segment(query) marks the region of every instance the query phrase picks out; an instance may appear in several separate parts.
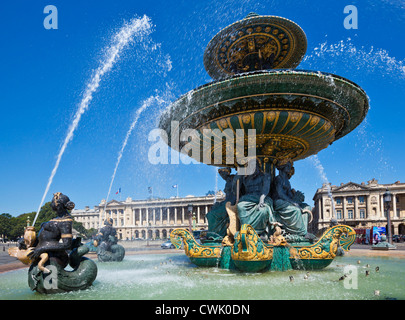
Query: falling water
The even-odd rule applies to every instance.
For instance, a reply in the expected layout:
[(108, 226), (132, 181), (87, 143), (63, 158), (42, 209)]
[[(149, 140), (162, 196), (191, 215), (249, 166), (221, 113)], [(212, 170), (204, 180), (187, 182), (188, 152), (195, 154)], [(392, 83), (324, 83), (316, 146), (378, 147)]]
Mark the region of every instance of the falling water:
[(352, 75), (354, 70), (360, 71), (362, 76), (367, 75), (379, 74), (383, 76), (390, 75), (390, 74), (395, 75), (396, 82), (398, 78), (405, 79), (405, 60), (398, 60), (390, 55), (388, 51), (384, 49), (371, 47), (367, 48), (363, 46), (357, 47), (354, 45), (351, 38), (347, 38), (336, 43), (329, 44), (325, 41), (314, 48), (312, 52), (306, 55), (302, 63), (306, 69), (308, 63), (312, 68), (321, 63), (327, 62), (328, 72), (336, 72), (335, 68), (347, 67), (347, 71)]
[[(161, 104), (165, 102), (161, 97), (157, 96), (151, 96), (143, 102), (142, 106), (136, 111), (134, 118), (129, 129), (126, 134), (124, 141), (120, 150), (118, 156), (116, 163), (111, 180), (108, 191), (107, 196), (104, 207), (104, 214), (105, 216), (107, 203), (109, 198), (112, 187), (118, 167), (120, 163), (124, 150), (127, 144), (129, 138), (138, 121), (140, 116), (145, 110), (156, 102), (156, 103)], [(99, 223), (99, 226), (101, 226), (101, 223)]]
[[(334, 73), (344, 76), (350, 76), (350, 79), (361, 85), (367, 80), (373, 79), (375, 83), (381, 82), (394, 88), (400, 92), (404, 87), (403, 85), (405, 77), (405, 59), (401, 60), (394, 57), (387, 50), (370, 46), (362, 46), (356, 45), (354, 40), (347, 38), (347, 39), (332, 43), (325, 41), (316, 45), (314, 49), (306, 55), (300, 67), (304, 69), (322, 69), (322, 71)], [(359, 167), (366, 163), (368, 164), (362, 170), (368, 170), (366, 174), (383, 178), (395, 168), (390, 162), (384, 149), (384, 141), (380, 133), (373, 128), (368, 116), (357, 129), (357, 140), (354, 140), (355, 149), (360, 161)], [(328, 189), (328, 193), (330, 193), (330, 187), (322, 166), (315, 155), (312, 159)], [(373, 164), (364, 161), (363, 159), (373, 157)], [(391, 109), (392, 113), (397, 112), (394, 105)], [(333, 212), (335, 215), (335, 209), (333, 206)]]
[(321, 163), (317, 155), (314, 155), (309, 158), (309, 160), (310, 158), (317, 169), (323, 181), (326, 186), (328, 195), (331, 201), (332, 205), (332, 218), (336, 218), (335, 211), (335, 207), (331, 190), (330, 184), (327, 178), (324, 168)]
[(146, 15), (140, 19), (133, 18), (130, 22), (124, 24), (114, 36), (110, 44), (107, 48), (107, 53), (105, 57), (87, 85), (83, 98), (79, 105), (73, 120), (68, 130), (66, 137), (60, 150), (54, 167), (52, 171), (36, 215), (32, 225), (34, 226), (40, 210), (51, 185), (60, 163), (62, 157), (69, 142), (70, 142), (82, 116), (87, 109), (93, 97), (94, 92), (98, 89), (102, 77), (111, 70), (113, 66), (117, 61), (122, 51), (127, 44), (133, 41), (134, 37), (141, 38), (151, 33), (151, 25), (150, 20)]
[(217, 201), (218, 184), (218, 169), (217, 171), (216, 167), (214, 167), (215, 173), (215, 188), (214, 193), (215, 191), (214, 199), (214, 203), (218, 202)]
[(221, 243), (220, 251), (218, 257), (217, 256), (216, 266), (214, 270), (214, 272), (218, 272), (219, 270), (220, 263), (222, 256), (222, 254), (224, 247), (223, 243)]

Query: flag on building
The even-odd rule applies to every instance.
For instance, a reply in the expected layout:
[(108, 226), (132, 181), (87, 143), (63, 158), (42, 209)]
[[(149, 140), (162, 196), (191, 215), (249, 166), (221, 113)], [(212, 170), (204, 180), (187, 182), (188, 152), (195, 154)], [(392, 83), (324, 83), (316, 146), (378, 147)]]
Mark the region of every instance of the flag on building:
[(153, 191), (153, 188), (152, 187), (148, 187), (148, 191), (151, 195)]
[(121, 193), (121, 188), (119, 188), (117, 192), (114, 194), (118, 194)]
[(179, 196), (179, 191), (178, 184), (174, 184), (176, 185), (172, 185), (172, 188), (175, 188), (177, 192), (177, 199)]

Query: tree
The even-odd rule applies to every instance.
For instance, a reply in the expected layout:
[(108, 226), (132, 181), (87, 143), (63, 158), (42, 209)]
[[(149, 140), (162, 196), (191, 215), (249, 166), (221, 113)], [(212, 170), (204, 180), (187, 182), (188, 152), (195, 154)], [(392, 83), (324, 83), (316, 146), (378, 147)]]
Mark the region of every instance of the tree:
[[(38, 230), (40, 229), (41, 224), (50, 220), (56, 217), (58, 217), (57, 216), (56, 212), (53, 211), (51, 207), (51, 202), (47, 202), (42, 206), (38, 215), (38, 217), (34, 227)], [(33, 222), (32, 220), (31, 223)]]
[(7, 213), (4, 213), (0, 215), (0, 237), (9, 238), (10, 236), (10, 232), (12, 225), (11, 221), (12, 217), (11, 215)]
[[(25, 228), (27, 227), (27, 221), (29, 220), (31, 226), (34, 221), (36, 212), (29, 213), (24, 213), (16, 217), (14, 217), (7, 213), (0, 214), (0, 237), (4, 236), (6, 238), (15, 240), (23, 236)], [(56, 212), (53, 211), (51, 207), (51, 202), (46, 202), (41, 208), (34, 226), (38, 233), (40, 229), (42, 224), (51, 220), (57, 216)], [(83, 236), (86, 238), (90, 238), (94, 234), (98, 231), (94, 229), (85, 229), (81, 222), (73, 221), (73, 228)]]

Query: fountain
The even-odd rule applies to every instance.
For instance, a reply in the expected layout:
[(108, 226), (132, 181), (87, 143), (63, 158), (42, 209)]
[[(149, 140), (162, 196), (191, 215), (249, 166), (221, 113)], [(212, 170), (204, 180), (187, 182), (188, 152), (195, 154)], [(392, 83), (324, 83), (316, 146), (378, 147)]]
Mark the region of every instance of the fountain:
[[(287, 272), (246, 273), (232, 271), (236, 268), (235, 261), (240, 265), (265, 264), (270, 271), (278, 266), (269, 261), (232, 260), (239, 246), (223, 245), (220, 235), (208, 231), (202, 245), (195, 244), (192, 236), (186, 243), (188, 257), (181, 253), (155, 254), (128, 254), (122, 262), (97, 263), (97, 277), (87, 290), (78, 290), (52, 295), (33, 294), (27, 284), (27, 269), (16, 270), (0, 274), (0, 300), (40, 300), (135, 299), (139, 300), (168, 299), (183, 300), (198, 299), (202, 300), (225, 299), (239, 300), (284, 299), (289, 300), (300, 299), (405, 299), (403, 284), (399, 279), (404, 279), (403, 259), (392, 257), (362, 257), (360, 265), (357, 257), (351, 254), (333, 259), (334, 246), (330, 246), (329, 239), (336, 245), (350, 247), (353, 235), (351, 228), (343, 229), (341, 225), (329, 231), (328, 238), (319, 246), (299, 246), (295, 243), (280, 237), (281, 226), (273, 222), (274, 233), (260, 243), (256, 231), (247, 225), (241, 227), (237, 219), (230, 220), (227, 213), (229, 224), (226, 229), (238, 230), (233, 235), (233, 241), (237, 242), (247, 258), (251, 249), (264, 256), (275, 256), (275, 248), (285, 251), (280, 245), (284, 242), (286, 250), (295, 249), (300, 253), (288, 261), (294, 269)], [(319, 125), (301, 139), (309, 139), (311, 134), (322, 136), (325, 118), (341, 116), (339, 107), (331, 102), (339, 100), (339, 105), (347, 110), (342, 126), (331, 135), (331, 143), (351, 130), (344, 131), (344, 126), (357, 126), (353, 119), (365, 117), (351, 115), (357, 104), (350, 103), (350, 90), (362, 97), (363, 91), (348, 80), (324, 73), (288, 70), (251, 71), (250, 76), (259, 76), (258, 83), (262, 82), (262, 93), (250, 98), (245, 97), (236, 102), (236, 114), (231, 113), (232, 97), (228, 102), (225, 96), (216, 107), (214, 101), (206, 115), (214, 118), (208, 125), (224, 129), (216, 119), (234, 115), (238, 118), (229, 118), (232, 124), (245, 129), (248, 125), (258, 126), (258, 119), (264, 129), (258, 132), (260, 138), (274, 148), (274, 153), (284, 151), (285, 141), (281, 135), (298, 134), (301, 127), (303, 131)], [(269, 172), (272, 179), (276, 177), (275, 170), (281, 157), (268, 155), (270, 151), (268, 147), (263, 153), (257, 153), (262, 160), (263, 173)], [(358, 273), (358, 289), (350, 290), (340, 278), (348, 265)], [(230, 190), (226, 196), (235, 196), (234, 200), (217, 205), (222, 206), (234, 217), (237, 197), (232, 192), (240, 179), (232, 179), (229, 184)], [(248, 73), (239, 73), (206, 86), (215, 86), (223, 81), (223, 89), (238, 84), (231, 79), (246, 81)], [(190, 109), (190, 114), (200, 109), (193, 91), (186, 95), (186, 100), (178, 100)], [(311, 253), (324, 254), (318, 262), (330, 267), (315, 271), (299, 270), (300, 266), (310, 269), (316, 267), (316, 260), (310, 261)], [(296, 91), (304, 92), (303, 84), (319, 93), (300, 99)], [(281, 91), (286, 76), (296, 80), (297, 86), (291, 84), (290, 91)], [(226, 177), (236, 166), (230, 165), (219, 175)], [(331, 93), (323, 102), (315, 99), (330, 89)], [(244, 238), (256, 240), (256, 246), (245, 246)], [(239, 120), (238, 107), (241, 114), (254, 113), (252, 117)], [(256, 110), (254, 104), (243, 104), (245, 100), (249, 103), (264, 101), (260, 104), (262, 110)], [(332, 248), (329, 255), (322, 251), (323, 247)], [(312, 124), (301, 123), (307, 119), (317, 121)], [(195, 265), (213, 266), (217, 268), (199, 268)], [(288, 112), (300, 112), (298, 119)], [(278, 96), (274, 103), (265, 99)], [(364, 97), (364, 114), (367, 110), (367, 101)], [(317, 244), (316, 240), (307, 238), (308, 243)], [(284, 63), (281, 68), (289, 68), (293, 66)], [(187, 118), (182, 111), (179, 119)], [(295, 97), (296, 108), (291, 107)], [(173, 241), (180, 241), (175, 234)], [(331, 108), (328, 115), (326, 104)], [(314, 111), (316, 102), (320, 107)], [(293, 169), (287, 166), (290, 175)], [(230, 110), (225, 109), (227, 102)], [(311, 81), (318, 84), (311, 85)]]
[[(198, 266), (216, 266), (219, 258), (221, 267), (252, 272), (264, 270), (287, 270), (302, 265), (307, 269), (322, 269), (329, 265), (335, 257), (339, 247), (348, 251), (355, 238), (355, 231), (347, 225), (333, 225), (318, 239), (306, 230), (312, 217), (311, 208), (306, 204), (302, 193), (291, 188), (289, 180), (294, 173), (293, 162), (316, 154), (353, 130), (363, 121), (369, 108), (367, 95), (358, 85), (342, 77), (317, 71), (295, 70), (305, 54), (307, 43), (305, 33), (298, 25), (287, 19), (274, 16), (262, 16), (252, 13), (245, 18), (232, 24), (219, 32), (209, 43), (204, 54), (204, 65), (207, 72), (215, 81), (195, 89), (179, 98), (161, 116), (159, 127), (167, 132), (169, 138), (167, 142), (172, 148), (206, 164), (227, 168), (228, 172), (220, 175), (226, 180), (227, 199), (222, 203), (216, 204), (208, 214), (209, 234), (201, 244), (197, 243), (187, 229), (174, 229), (170, 238), (178, 249), (183, 241), (186, 255)], [(191, 139), (178, 139), (178, 133), (191, 131), (195, 132)], [(230, 175), (232, 169), (238, 170), (236, 175)], [(249, 135), (253, 129), (256, 135)]]

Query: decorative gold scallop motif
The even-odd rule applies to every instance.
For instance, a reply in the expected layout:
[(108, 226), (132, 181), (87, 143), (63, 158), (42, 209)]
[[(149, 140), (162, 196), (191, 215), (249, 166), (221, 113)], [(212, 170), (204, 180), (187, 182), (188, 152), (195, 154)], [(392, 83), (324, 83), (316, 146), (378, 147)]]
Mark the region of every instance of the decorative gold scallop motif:
[(274, 121), (274, 119), (275, 119), (277, 115), (276, 112), (272, 111), (271, 111), (267, 113), (267, 120), (270, 121)]
[[(229, 163), (225, 156), (227, 148), (226, 141), (244, 143), (243, 157), (247, 155), (247, 146), (255, 148), (257, 158), (262, 159), (267, 158), (271, 161), (288, 157), (295, 161), (314, 155), (355, 128), (367, 114), (368, 102), (365, 94), (360, 87), (336, 76), (328, 75), (328, 79), (305, 71), (283, 71), (281, 72), (257, 73), (239, 76), (200, 87), (189, 94), (185, 95), (174, 104), (172, 109), (162, 117), (159, 126), (171, 134), (171, 121), (178, 121), (180, 133), (186, 129), (196, 129), (199, 133), (196, 139), (192, 139), (192, 146), (202, 147), (200, 154), (192, 152), (192, 158), (200, 162), (220, 166), (224, 165), (236, 167), (240, 162)], [(222, 143), (208, 151), (203, 150), (203, 138), (210, 133), (203, 133), (203, 128), (212, 129), (219, 129), (222, 133), (215, 132), (215, 138), (222, 138)], [(330, 77), (333, 77), (335, 84), (344, 94), (337, 96), (336, 101), (330, 99)], [(207, 162), (202, 155), (215, 155), (216, 150), (221, 150), (224, 154), (219, 163)], [(316, 95), (306, 92), (295, 92), (296, 84), (305, 84), (304, 88), (320, 89)], [(257, 130), (255, 140), (247, 141), (248, 128)], [(236, 141), (240, 129), (244, 132), (246, 141)], [(180, 151), (187, 142), (180, 142)], [(181, 114), (182, 107), (186, 114)], [(249, 42), (245, 36), (246, 46)], [(210, 140), (215, 139), (211, 134)]]
[(316, 116), (312, 116), (311, 119), (310, 124), (311, 126), (315, 126), (320, 120), (320, 118)]
[(228, 123), (226, 119), (221, 119), (219, 122), (219, 123), (222, 128), (226, 128), (228, 127)]
[(304, 140), (297, 137), (281, 135), (277, 134), (272, 135), (268, 136), (268, 141), (262, 149), (263, 154), (266, 156), (278, 159), (283, 159), (287, 158), (291, 159), (295, 159), (306, 152), (309, 148), (309, 144)]
[(251, 119), (251, 116), (249, 115), (243, 115), (242, 118), (243, 123), (247, 124), (250, 123)]
[(300, 116), (300, 113), (298, 112), (292, 112), (291, 114), (291, 118), (290, 118), (292, 122), (295, 122), (293, 123), (297, 122)]

